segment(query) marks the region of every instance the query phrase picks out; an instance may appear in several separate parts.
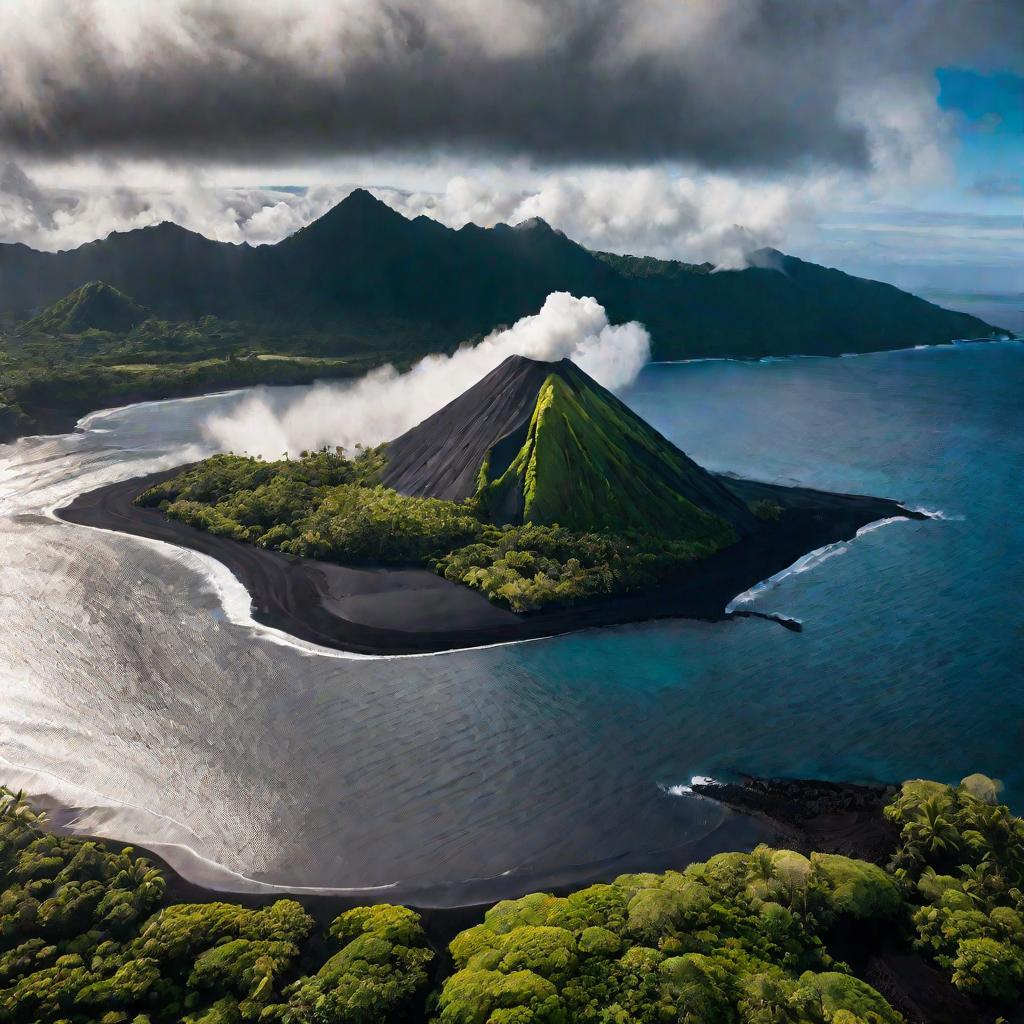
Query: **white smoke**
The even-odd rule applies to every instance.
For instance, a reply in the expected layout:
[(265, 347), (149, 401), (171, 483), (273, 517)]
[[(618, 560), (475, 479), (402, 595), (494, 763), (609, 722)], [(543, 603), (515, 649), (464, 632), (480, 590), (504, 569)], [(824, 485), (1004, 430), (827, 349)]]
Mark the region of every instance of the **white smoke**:
[(640, 322), (610, 325), (605, 308), (592, 297), (577, 298), (566, 292), (551, 292), (538, 314), (522, 318), (510, 328), (493, 333), (474, 347), (463, 347), (450, 356), (433, 354), (419, 361), (407, 373), (400, 373), (391, 365), (380, 368), (354, 383), (319, 383), (288, 406), (278, 409), (266, 396), (254, 395), (227, 416), (211, 416), (204, 425), (205, 434), (222, 450), (274, 458), (320, 447), (340, 445), (351, 451), (357, 443), (376, 444), (393, 439), (447, 404), (515, 353), (544, 361), (569, 358), (606, 388), (620, 389), (633, 381), (650, 356), (650, 337)]

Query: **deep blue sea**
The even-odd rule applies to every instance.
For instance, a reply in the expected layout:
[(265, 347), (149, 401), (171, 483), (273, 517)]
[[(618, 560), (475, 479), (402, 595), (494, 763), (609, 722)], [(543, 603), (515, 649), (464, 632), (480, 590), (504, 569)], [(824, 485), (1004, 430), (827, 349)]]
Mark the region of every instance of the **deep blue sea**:
[(240, 400), (236, 394), (138, 407), (89, 418), (77, 437), (29, 439), (0, 451), (0, 556), (2, 560), (0, 656), (0, 748), (9, 778), (90, 806), (84, 826), (129, 838), (180, 845), (247, 878), (331, 887), (463, 885), (471, 878), (553, 877), (571, 865), (672, 861), (674, 850), (720, 826), (722, 809), (678, 790), (694, 776), (742, 772), (852, 780), (957, 779), (977, 770), (1003, 779), (1011, 803), (1024, 803), (1024, 342), (962, 345), (834, 359), (802, 358), (755, 363), (715, 361), (649, 366), (624, 399), (706, 467), (774, 481), (892, 497), (942, 517), (882, 525), (757, 594), (752, 607), (801, 619), (801, 634), (755, 618), (716, 624), (675, 621), (603, 629), (545, 641), (424, 658), (353, 660), (295, 646), (246, 622), (244, 593), (197, 555), (53, 521), (45, 511), (80, 489), (177, 461), (199, 440), (201, 419)]

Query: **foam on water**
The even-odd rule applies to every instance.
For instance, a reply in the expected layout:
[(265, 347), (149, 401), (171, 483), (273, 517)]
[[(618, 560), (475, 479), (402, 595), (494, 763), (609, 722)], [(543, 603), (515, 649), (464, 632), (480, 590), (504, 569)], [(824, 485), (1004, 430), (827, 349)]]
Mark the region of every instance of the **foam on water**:
[(682, 796), (692, 796), (694, 787), (711, 787), (723, 785), (719, 781), (709, 776), (695, 775), (691, 779), (689, 784), (677, 784), (673, 785), (659, 784), (659, 789), (667, 795), (679, 797)]
[(847, 552), (854, 540), (892, 523), (910, 521), (904, 516), (895, 516), (881, 519), (868, 524), (858, 529), (853, 540), (835, 542), (812, 550), (787, 567), (765, 580), (759, 582), (752, 587), (733, 598), (726, 606), (725, 613), (730, 614), (735, 612), (743, 606), (752, 603), (769, 591), (773, 590), (790, 577), (799, 575), (818, 567), (828, 560)]

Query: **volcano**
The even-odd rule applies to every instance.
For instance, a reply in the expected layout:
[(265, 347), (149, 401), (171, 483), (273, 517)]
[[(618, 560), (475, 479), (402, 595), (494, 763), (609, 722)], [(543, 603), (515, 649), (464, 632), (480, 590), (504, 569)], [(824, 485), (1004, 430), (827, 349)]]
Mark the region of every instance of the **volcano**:
[(390, 443), (382, 483), (406, 495), (456, 500), (477, 499), (481, 512), (494, 523), (556, 524), (580, 531), (635, 532), (673, 538), (713, 542), (717, 548), (753, 531), (757, 522), (747, 506), (721, 479), (710, 474), (567, 358), (553, 363), (512, 355), (478, 383), (418, 425)]

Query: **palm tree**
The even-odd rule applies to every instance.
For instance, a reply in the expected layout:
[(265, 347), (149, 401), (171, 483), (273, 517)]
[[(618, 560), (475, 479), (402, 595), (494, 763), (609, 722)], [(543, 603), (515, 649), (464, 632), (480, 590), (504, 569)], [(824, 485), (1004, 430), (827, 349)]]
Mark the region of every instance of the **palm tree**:
[(760, 845), (752, 852), (747, 874), (752, 887), (761, 895), (769, 892), (776, 875), (773, 851), (768, 846)]
[(988, 910), (1006, 890), (1006, 883), (1000, 865), (987, 857), (975, 867), (965, 865), (960, 868), (963, 890), (974, 902)]
[(925, 800), (920, 806), (917, 816), (903, 828), (904, 847), (910, 859), (919, 862), (925, 862), (931, 857), (949, 857), (959, 853), (961, 846), (961, 837), (959, 831), (946, 815), (946, 803), (940, 796), (934, 796)]
[(5, 786), (0, 786), (0, 818), (16, 822), (30, 827), (39, 828), (46, 819), (46, 813), (42, 811), (36, 811), (28, 800), (24, 791), (20, 789), (15, 793)]

